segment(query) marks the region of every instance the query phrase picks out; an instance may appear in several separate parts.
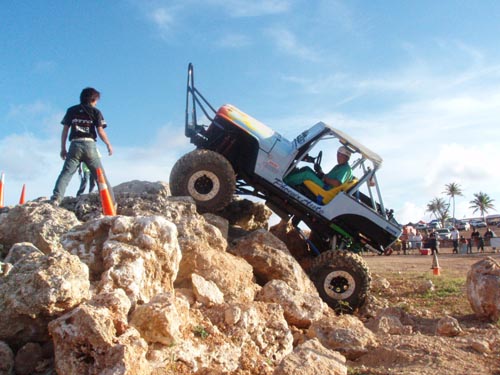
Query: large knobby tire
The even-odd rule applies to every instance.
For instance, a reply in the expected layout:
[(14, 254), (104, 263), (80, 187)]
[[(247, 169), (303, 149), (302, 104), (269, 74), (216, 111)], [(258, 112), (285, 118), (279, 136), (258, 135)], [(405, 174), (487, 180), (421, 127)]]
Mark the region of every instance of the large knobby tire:
[(314, 260), (310, 274), (313, 281), (322, 299), (332, 308), (338, 312), (344, 312), (351, 313), (362, 306), (365, 301), (370, 288), (371, 276), (367, 265), (359, 255), (350, 252), (331, 250), (321, 254)]
[(169, 181), (171, 194), (174, 196), (191, 196), (195, 201), (199, 210), (203, 212), (216, 212), (221, 210), (231, 202), (236, 186), (236, 179), (234, 171), (229, 161), (221, 155), (215, 152), (208, 150), (199, 150), (197, 149), (185, 155), (178, 160), (172, 169)]

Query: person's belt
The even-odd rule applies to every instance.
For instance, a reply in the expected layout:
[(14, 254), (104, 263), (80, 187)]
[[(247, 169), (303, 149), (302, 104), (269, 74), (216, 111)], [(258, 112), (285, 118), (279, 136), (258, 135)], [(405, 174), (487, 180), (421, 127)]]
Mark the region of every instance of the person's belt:
[(76, 138), (71, 141), (72, 142), (87, 141), (96, 141), (92, 138), (84, 137), (80, 138)]

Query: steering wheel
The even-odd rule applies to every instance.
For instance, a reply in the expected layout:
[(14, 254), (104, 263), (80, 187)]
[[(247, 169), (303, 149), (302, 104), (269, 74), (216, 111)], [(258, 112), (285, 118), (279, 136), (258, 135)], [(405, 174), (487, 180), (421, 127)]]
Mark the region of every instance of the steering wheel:
[(314, 170), (317, 172), (322, 172), (321, 163), (322, 159), (322, 155), (323, 155), (322, 151), (319, 151), (319, 152), (316, 158), (315, 157), (314, 166)]

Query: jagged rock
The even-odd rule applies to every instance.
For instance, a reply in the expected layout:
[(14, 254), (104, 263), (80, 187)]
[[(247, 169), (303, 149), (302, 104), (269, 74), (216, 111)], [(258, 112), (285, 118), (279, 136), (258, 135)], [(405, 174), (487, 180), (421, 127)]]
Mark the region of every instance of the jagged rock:
[(251, 231), (259, 229), (268, 229), (268, 221), (272, 214), (272, 211), (264, 204), (260, 202), (253, 202), (247, 199), (235, 199), (221, 211), (216, 214), (227, 219), (231, 225), (240, 227), (245, 230)]
[(385, 278), (378, 275), (372, 275), (372, 280), (370, 286), (372, 291), (376, 292), (380, 292), (385, 291), (390, 288), (391, 285), (389, 281)]
[(12, 246), (9, 251), (4, 260), (5, 263), (9, 263), (12, 265), (16, 263), (19, 260), (28, 255), (32, 253), (36, 253), (43, 254), (43, 252), (39, 250), (36, 246), (29, 242), (20, 242), (22, 243), (17, 243)]
[(370, 322), (366, 326), (374, 332), (377, 333), (396, 335), (409, 334), (412, 330), (412, 326), (403, 326), (403, 325), (397, 316), (391, 315), (382, 315)]
[(292, 224), (291, 221), (287, 221), (281, 220), (280, 222), (269, 229), (269, 232), (285, 243), (286, 247), (293, 256), (301, 265), (304, 269), (308, 269), (312, 262), (313, 257), (311, 256), (311, 252), (304, 238)]
[[(9, 273), (1, 277), (0, 282), (0, 334), (0, 340), (19, 346), (31, 341), (43, 342), (48, 339), (46, 326), (49, 321), (74, 307), (90, 296), (88, 268), (77, 257), (62, 251), (45, 255), (39, 251), (31, 251), (26, 253), (16, 261)], [(12, 260), (14, 256), (7, 255)]]
[(80, 223), (73, 213), (61, 208), (54, 207), (47, 203), (28, 202), (22, 205), (18, 205), (8, 210), (8, 212), (0, 215), (0, 242), (8, 249), (16, 243), (25, 242), (29, 242), (43, 252), (47, 254), (60, 248), (59, 242), (60, 236), (76, 225)]
[(224, 302), (224, 295), (213, 281), (207, 281), (201, 276), (194, 273), (190, 276), (192, 277), (193, 290), (197, 300), (198, 301), (203, 304), (209, 306), (216, 304), (220, 304)]
[(293, 375), (297, 374), (304, 375), (347, 375), (346, 358), (338, 352), (325, 348), (317, 339), (311, 339), (296, 347), (293, 352), (283, 359), (274, 371), (273, 375)]
[(122, 195), (128, 195), (153, 196), (157, 196), (166, 197), (170, 195), (169, 187), (167, 183), (161, 181), (153, 182), (134, 180), (132, 181), (125, 182), (113, 187), (114, 194), (118, 197)]
[(242, 349), (242, 356), (253, 356), (266, 358), (277, 364), (287, 355), (292, 351), (293, 337), (290, 329), (284, 317), (283, 308), (278, 304), (259, 302), (251, 302), (253, 303), (242, 304), (232, 303), (234, 304), (216, 305), (205, 312), (212, 322), (220, 329), (220, 331), (234, 342), (239, 344)]
[(443, 336), (453, 337), (458, 335), (462, 333), (463, 331), (459, 324), (458, 320), (450, 316), (447, 316), (440, 319), (437, 324), (436, 330), (436, 334)]
[(28, 343), (18, 350), (15, 357), (15, 369), (17, 375), (31, 375), (35, 373), (37, 368), (44, 359), (43, 356), (43, 350), (41, 345), (37, 343)]
[(310, 294), (316, 294), (317, 290), (300, 265), (290, 253), (283, 242), (270, 233), (264, 230), (257, 230), (242, 238), (234, 241), (228, 249), (229, 252), (243, 258), (252, 265), (255, 274), (259, 282), (263, 285), (271, 280), (278, 279), (285, 281), (290, 286), (298, 291)]
[(474, 339), (469, 341), (469, 343), (472, 349), (479, 353), (485, 354), (486, 353), (490, 353), (491, 349), (489, 343), (485, 340), (478, 339)]
[(49, 323), (49, 330), (54, 342), (55, 360), (55, 367), (58, 374), (132, 374), (139, 375), (151, 373), (151, 368), (146, 359), (147, 345), (135, 328), (129, 327), (125, 332), (117, 332), (114, 324), (113, 313), (107, 308), (84, 303), (70, 312)]
[(228, 220), (217, 215), (209, 213), (205, 213), (201, 216), (203, 216), (207, 222), (208, 223), (214, 226), (219, 229), (223, 237), (227, 242), (229, 230), (229, 225)]
[(118, 334), (125, 332), (128, 327), (128, 316), (130, 309), (131, 311), (132, 304), (130, 300), (123, 289), (116, 289), (109, 292), (105, 292), (94, 296), (88, 303), (95, 307), (108, 309), (115, 328)]
[(432, 280), (427, 280), (423, 282), (417, 287), (418, 292), (422, 293), (423, 294), (431, 292), (433, 292), (435, 289), (434, 282), (433, 284)]
[(467, 297), (473, 310), (478, 316), (486, 318), (496, 322), (500, 319), (500, 265), (493, 257), (488, 257), (472, 265), (467, 275), (466, 285)]
[(142, 337), (149, 343), (160, 343), (164, 345), (173, 345), (179, 342), (181, 338), (180, 327), (186, 324), (189, 315), (189, 306), (180, 299), (176, 300), (176, 296), (171, 293), (163, 293), (156, 296), (149, 302), (143, 305), (137, 306), (132, 315), (130, 323), (133, 326), (140, 332)]
[(228, 302), (247, 302), (253, 300), (258, 287), (253, 281), (253, 269), (245, 260), (226, 252), (227, 243), (218, 228), (206, 222), (203, 217), (194, 212), (190, 216), (186, 215), (176, 222), (179, 234), (179, 244), (182, 250), (183, 257), (179, 267), (179, 271), (176, 282), (176, 288), (181, 287), (188, 288), (192, 287), (191, 276), (194, 272), (207, 280), (215, 282)]
[(296, 290), (292, 288), (285, 282), (281, 280), (272, 280), (266, 284), (258, 294), (256, 299), (261, 301), (278, 303), (283, 307), (285, 318), (289, 324), (302, 328), (306, 328), (310, 326), (313, 321), (320, 319), (328, 308), (321, 299), (317, 292), (313, 294), (307, 294)]
[(307, 332), (308, 338), (317, 338), (326, 348), (338, 351), (344, 355), (349, 359), (353, 360), (368, 352), (368, 350), (376, 346), (376, 339), (372, 332), (364, 326), (362, 322), (356, 317), (349, 315), (342, 315), (337, 317), (333, 315), (328, 315), (322, 319), (313, 322)]
[(173, 289), (173, 283), (177, 274), (181, 257), (181, 253), (177, 240), (177, 230), (174, 224), (160, 216), (138, 217), (115, 216), (89, 222), (74, 228), (61, 238), (61, 242), (66, 250), (77, 255), (88, 265), (91, 272), (91, 280), (97, 282), (99, 291), (110, 291), (116, 288), (123, 288), (133, 304), (146, 302), (155, 295), (164, 291)]
[(0, 341), (0, 374), (10, 375), (14, 375), (14, 355), (10, 347), (5, 342), (1, 341)]

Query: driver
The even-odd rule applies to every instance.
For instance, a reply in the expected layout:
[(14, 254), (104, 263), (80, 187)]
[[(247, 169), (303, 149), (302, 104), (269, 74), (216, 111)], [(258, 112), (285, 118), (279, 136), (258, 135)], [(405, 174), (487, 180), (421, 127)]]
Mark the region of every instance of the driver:
[(323, 187), (323, 189), (328, 190), (334, 187), (336, 187), (350, 180), (352, 176), (352, 170), (348, 162), (352, 152), (345, 146), (340, 146), (337, 151), (337, 160), (338, 164), (326, 174), (324, 174), (319, 165), (315, 165), (316, 172), (307, 166), (299, 169), (298, 171), (291, 173), (283, 179), (285, 183), (291, 186), (296, 186), (307, 180), (311, 180), (318, 185)]

